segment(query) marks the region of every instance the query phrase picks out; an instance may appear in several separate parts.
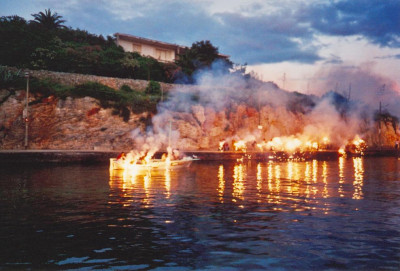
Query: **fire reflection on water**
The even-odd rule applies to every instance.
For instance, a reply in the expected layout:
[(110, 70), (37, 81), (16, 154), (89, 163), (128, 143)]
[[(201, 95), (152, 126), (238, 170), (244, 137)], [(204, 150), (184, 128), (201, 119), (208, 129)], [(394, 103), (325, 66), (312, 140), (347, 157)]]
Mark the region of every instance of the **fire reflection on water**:
[(364, 172), (363, 161), (361, 157), (355, 157), (354, 159), (353, 157), (354, 173), (354, 179), (353, 184), (354, 188), (353, 199), (362, 199), (363, 195), (362, 189), (363, 183), (363, 178)]
[(258, 202), (261, 202), (260, 197), (261, 197), (262, 187), (262, 168), (260, 163), (258, 163), (257, 166), (257, 188)]
[(145, 197), (143, 199), (143, 203), (145, 204), (145, 208), (146, 206), (147, 208), (150, 203), (150, 192), (149, 194), (151, 187), (151, 174), (150, 172), (146, 172), (146, 175), (144, 177), (144, 187)]
[(339, 163), (338, 161), (339, 167), (339, 188), (338, 190), (340, 197), (344, 197), (344, 190), (343, 185), (345, 181), (344, 176), (344, 168), (345, 158), (343, 157), (339, 157)]
[(167, 168), (165, 171), (165, 186), (166, 194), (166, 198), (170, 198), (171, 182), (171, 173)]
[[(363, 199), (364, 173), (363, 157), (351, 158), (340, 157), (337, 162), (317, 161), (317, 160), (302, 162), (298, 161), (278, 162), (274, 161), (260, 162), (256, 164), (239, 162), (232, 164), (227, 163), (218, 165), (215, 169), (215, 183), (202, 184), (195, 189), (207, 189), (204, 187), (212, 186), (214, 192), (207, 191), (214, 194), (215, 199), (222, 204), (233, 203), (242, 209), (246, 204), (252, 202), (273, 204), (273, 210), (282, 210), (288, 202), (296, 210), (308, 209), (312, 210), (319, 208), (325, 215), (329, 212), (331, 202), (326, 199), (348, 197), (356, 200)], [(179, 188), (186, 185), (184, 178), (180, 180), (180, 175), (175, 173), (171, 176), (171, 171), (167, 170), (154, 175), (151, 171), (138, 175), (129, 175), (123, 172), (110, 172), (110, 188), (117, 188), (127, 195), (127, 198), (132, 197), (133, 193), (140, 198), (145, 208), (153, 205), (152, 201), (162, 198), (171, 200), (171, 196), (178, 192)], [(198, 174), (210, 175), (212, 171), (201, 169)]]
[(163, 194), (165, 199), (169, 199), (171, 195), (171, 171), (167, 169), (168, 170), (157, 172), (153, 172), (150, 170), (145, 171), (134, 174), (121, 170), (110, 171), (110, 175), (109, 184), (110, 188), (120, 190), (122, 193), (122, 198), (127, 199), (123, 204), (124, 207), (131, 206), (132, 198), (134, 196), (138, 196), (134, 198), (140, 198), (142, 203), (143, 203), (143, 207), (148, 208), (152, 206), (154, 197), (154, 191), (157, 191), (157, 195), (160, 191), (164, 190)]
[(225, 187), (224, 172), (224, 166), (222, 165), (220, 165), (218, 171), (218, 181), (219, 179), (218, 188), (218, 193), (220, 202), (222, 203), (224, 202), (223, 199)]
[(245, 174), (245, 168), (244, 164), (237, 164), (234, 166), (233, 179), (233, 188), (232, 197), (233, 195), (232, 201), (236, 202), (236, 200), (237, 198), (241, 200), (244, 200), (243, 195), (245, 188), (244, 182)]

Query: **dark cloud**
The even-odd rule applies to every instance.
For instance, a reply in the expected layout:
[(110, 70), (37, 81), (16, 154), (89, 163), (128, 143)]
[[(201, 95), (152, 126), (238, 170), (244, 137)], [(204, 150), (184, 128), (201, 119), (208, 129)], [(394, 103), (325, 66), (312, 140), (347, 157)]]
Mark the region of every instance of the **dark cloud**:
[(360, 35), (366, 38), (372, 42), (381, 46), (394, 47), (400, 47), (400, 1), (396, 0), (345, 0), (343, 1), (332, 1), (322, 4), (313, 4), (301, 9), (297, 12), (299, 21), (308, 22), (313, 29), (327, 35), (338, 36)]
[[(281, 13), (269, 16), (256, 16), (250, 17), (232, 13), (221, 13), (216, 15), (223, 24), (222, 32), (223, 30), (223, 41), (225, 45), (227, 54), (238, 56), (239, 61), (251, 64), (291, 61), (306, 63), (312, 63), (320, 59), (315, 48), (311, 44), (313, 36), (312, 32), (305, 26), (298, 24), (295, 20), (291, 19), (290, 14), (285, 15)], [(287, 19), (282, 20), (283, 16)]]
[(397, 55), (389, 55), (377, 57), (374, 58), (376, 59), (400, 59), (400, 54), (395, 54)]

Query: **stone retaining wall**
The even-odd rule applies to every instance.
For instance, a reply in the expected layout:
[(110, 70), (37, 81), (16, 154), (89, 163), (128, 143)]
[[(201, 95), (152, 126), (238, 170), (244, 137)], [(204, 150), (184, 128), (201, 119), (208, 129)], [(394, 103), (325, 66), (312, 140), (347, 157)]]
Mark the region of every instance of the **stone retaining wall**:
[[(133, 89), (144, 91), (148, 84), (148, 81), (144, 80), (137, 80), (133, 79), (119, 78), (100, 76), (84, 74), (69, 73), (63, 72), (58, 72), (43, 70), (29, 70), (31, 76), (41, 79), (48, 78), (65, 85), (77, 85), (82, 84), (88, 82), (97, 82), (112, 88), (117, 89), (121, 88), (123, 85), (127, 85)], [(174, 85), (166, 83), (160, 82), (160, 84), (164, 91), (168, 91), (174, 87)]]

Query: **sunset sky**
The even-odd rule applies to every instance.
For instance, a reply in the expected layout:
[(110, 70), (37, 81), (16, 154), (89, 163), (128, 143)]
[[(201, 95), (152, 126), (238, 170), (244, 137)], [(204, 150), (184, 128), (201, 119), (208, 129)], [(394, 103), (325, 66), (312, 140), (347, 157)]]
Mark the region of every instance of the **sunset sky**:
[(247, 72), (254, 71), (261, 80), (273, 81), (285, 89), (317, 94), (332, 89), (344, 92), (351, 86), (356, 91), (378, 91), (382, 85), (398, 92), (400, 81), (400, 0), (345, 0), (341, 1), (309, 0), (199, 0), (195, 1), (183, 0), (167, 1), (145, 0), (66, 0), (62, 1), (56, 0), (0, 0), (0, 16), (17, 15), (29, 20), (33, 18), (31, 14), (40, 12), (48, 8), (62, 16), (66, 21), (65, 25), (86, 30), (91, 33), (106, 35), (112, 35), (117, 32), (188, 46), (197, 41), (208, 40), (219, 49), (220, 53), (227, 54), (235, 64), (248, 64)]

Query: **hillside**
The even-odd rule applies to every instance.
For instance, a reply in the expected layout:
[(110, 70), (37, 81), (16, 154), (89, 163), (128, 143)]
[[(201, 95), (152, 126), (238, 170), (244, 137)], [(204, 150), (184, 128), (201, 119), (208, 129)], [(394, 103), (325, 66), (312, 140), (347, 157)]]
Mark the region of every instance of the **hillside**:
[[(297, 140), (322, 142), (323, 138), (328, 137), (332, 146), (338, 148), (350, 141), (358, 134), (364, 138), (369, 146), (385, 145), (393, 146), (398, 137), (396, 124), (389, 118), (381, 121), (381, 138), (377, 133), (379, 122), (369, 119), (356, 118), (355, 112), (344, 110), (341, 104), (337, 105), (328, 97), (321, 98), (283, 91), (271, 83), (243, 85), (243, 81), (227, 81), (225, 85), (215, 84), (211, 81), (209, 85), (186, 86), (180, 85), (161, 85), (165, 92), (163, 100), (158, 96), (158, 101), (153, 110), (146, 110), (148, 93), (141, 96), (142, 102), (137, 101), (124, 107), (130, 114), (121, 114), (119, 102), (108, 104), (83, 88), (94, 85), (80, 83), (88, 78), (84, 75), (49, 72), (43, 71), (36, 74), (61, 82), (79, 85), (78, 90), (89, 95), (64, 97), (44, 91), (33, 91), (29, 97), (29, 148), (36, 149), (125, 150), (153, 147), (164, 150), (170, 141), (175, 147), (187, 150), (217, 150), (222, 139), (231, 143), (243, 140), (247, 143), (249, 149), (254, 147), (254, 143), (271, 142), (278, 139), (282, 141)], [(23, 149), (25, 123), (22, 117), (25, 104), (25, 91), (23, 87), (15, 89), (3, 87), (0, 92), (0, 149)], [(118, 94), (124, 94), (117, 86), (128, 85), (134, 86), (141, 92), (145, 93), (149, 82), (105, 77), (89, 77), (94, 81), (108, 85), (116, 87), (110, 90)], [(141, 111), (137, 108), (141, 106), (145, 106)], [(342, 101), (335, 96), (335, 100)]]

